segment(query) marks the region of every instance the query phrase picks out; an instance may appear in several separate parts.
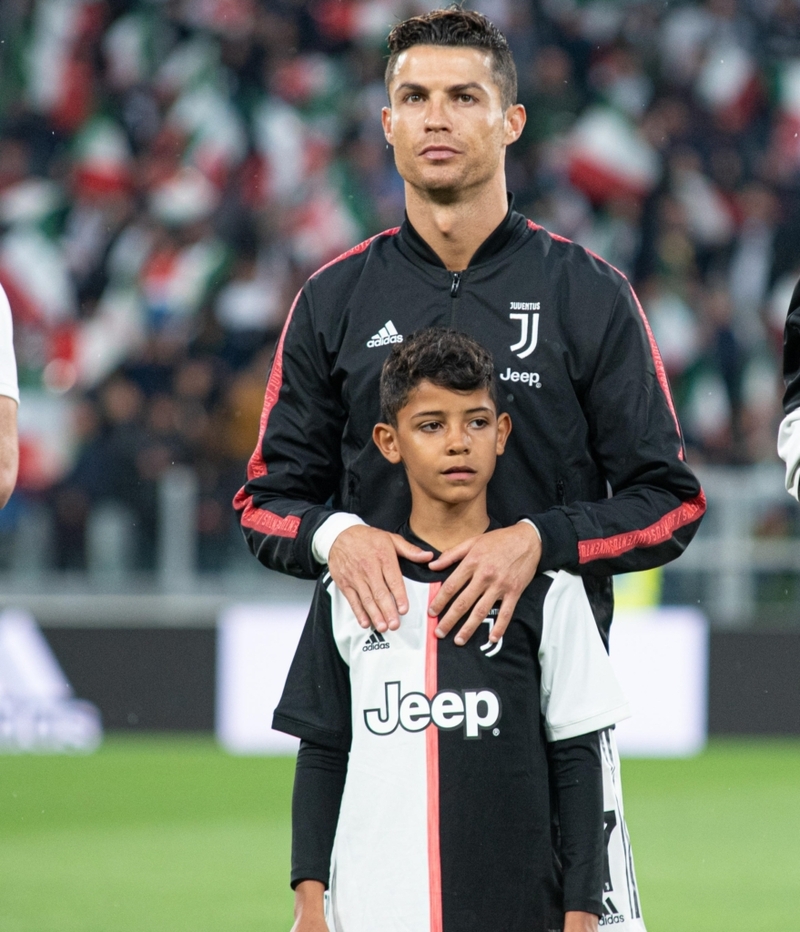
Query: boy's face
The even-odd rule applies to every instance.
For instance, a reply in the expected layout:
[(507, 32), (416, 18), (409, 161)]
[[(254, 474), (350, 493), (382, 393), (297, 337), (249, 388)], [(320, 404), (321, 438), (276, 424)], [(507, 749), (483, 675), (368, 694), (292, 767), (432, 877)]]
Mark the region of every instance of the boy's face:
[(397, 427), (379, 423), (373, 430), (373, 439), (383, 455), (391, 462), (404, 464), (415, 500), (421, 495), (431, 500), (454, 504), (472, 500), (484, 490), (493, 473), (497, 455), (502, 455), (512, 422), (507, 414), (498, 414), (488, 391), (458, 392), (424, 381), (419, 384), (397, 416)]

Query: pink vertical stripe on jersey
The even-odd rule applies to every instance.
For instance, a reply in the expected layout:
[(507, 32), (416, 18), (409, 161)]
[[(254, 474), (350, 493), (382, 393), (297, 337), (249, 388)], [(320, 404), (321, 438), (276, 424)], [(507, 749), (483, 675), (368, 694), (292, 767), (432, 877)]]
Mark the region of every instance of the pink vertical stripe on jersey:
[[(441, 885), (441, 870), (439, 804), (439, 764), (438, 729), (432, 722), (426, 730), (427, 798), (427, 822), (429, 878), (430, 932), (443, 932)], [(425, 693), (430, 701), (434, 697), (438, 689), (438, 639), (435, 634), (438, 618), (428, 615), (427, 622), (425, 664)], [(429, 608), (441, 588), (441, 582), (430, 583), (428, 602)]]

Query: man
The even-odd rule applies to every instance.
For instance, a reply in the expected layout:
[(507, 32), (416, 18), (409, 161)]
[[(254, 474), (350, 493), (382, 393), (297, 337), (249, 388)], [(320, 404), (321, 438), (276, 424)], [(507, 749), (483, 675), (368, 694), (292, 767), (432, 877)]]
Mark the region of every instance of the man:
[[(429, 566), (438, 572), (460, 561), (428, 608), (441, 638), (469, 611), (455, 643), (465, 643), (499, 601), (501, 607), (490, 639), (500, 641), (519, 597), (537, 572), (565, 569), (580, 573), (602, 635), (607, 638), (613, 605), (611, 574), (654, 567), (677, 557), (692, 538), (706, 507), (702, 489), (685, 462), (682, 440), (661, 360), (640, 305), (623, 275), (574, 244), (551, 235), (512, 210), (506, 196), (504, 150), (521, 136), (526, 112), (516, 101), (515, 66), (504, 37), (480, 14), (453, 9), (411, 19), (392, 29), (386, 77), (390, 105), (382, 113), (384, 132), (405, 183), (406, 223), (356, 247), (312, 276), (298, 295), (280, 339), (268, 381), (258, 443), (235, 503), (250, 548), (266, 566), (299, 576), (316, 577), (326, 565), (361, 625), (396, 630), (409, 606), (397, 558), (426, 563), (433, 557), (394, 533), (410, 510), (408, 488), (401, 467), (388, 465), (371, 442), (372, 425), (379, 419), (378, 386), (381, 365), (392, 344), (426, 326), (452, 326), (476, 338), (493, 354), (515, 429), (489, 488), (489, 511), (503, 526), (446, 551)], [(628, 929), (641, 922), (623, 825), (607, 829), (628, 878)], [(614, 759), (606, 761), (608, 786), (619, 792)]]
[(797, 283), (791, 299), (784, 334), (784, 376), (786, 387), (783, 403), (785, 416), (780, 426), (778, 441), (778, 453), (786, 464), (786, 489), (797, 500), (800, 496), (799, 486), (800, 482), (800, 282)]
[(13, 492), (16, 481), (18, 466), (17, 410), (19, 401), (16, 365), (13, 346), (13, 328), (10, 307), (4, 291), (0, 286), (0, 508), (4, 507)]
[(379, 368), (390, 346), (419, 327), (447, 323), (473, 334), (494, 353), (517, 429), (493, 485), (504, 489), (499, 507), (489, 506), (505, 525), (528, 520), (445, 554), (434, 569), (462, 562), (430, 610), (435, 614), (468, 582), (441, 622), (443, 634), (471, 607), (465, 635), (471, 634), (501, 598), (496, 637), (502, 636), (516, 598), (537, 570), (568, 568), (583, 573), (605, 632), (612, 612), (610, 573), (657, 567), (679, 555), (694, 534), (706, 504), (700, 486), (684, 462), (682, 441), (661, 360), (640, 306), (624, 276), (578, 247), (548, 234), (508, 208), (503, 153), (522, 133), (526, 114), (516, 100), (515, 69), (505, 39), (478, 14), (449, 9), (409, 20), (391, 31), (387, 83), (391, 104), (382, 114), (384, 130), (406, 185), (407, 223), (358, 246), (314, 275), (297, 297), (278, 346), (268, 383), (258, 444), (249, 465), (247, 482), (234, 501), (250, 546), (265, 565), (299, 576), (316, 577), (326, 562), (362, 624), (395, 629), (407, 603), (397, 567), (397, 555), (423, 562), (427, 556), (389, 533), (401, 524), (409, 502), (401, 470), (388, 468), (369, 442), (376, 417)]

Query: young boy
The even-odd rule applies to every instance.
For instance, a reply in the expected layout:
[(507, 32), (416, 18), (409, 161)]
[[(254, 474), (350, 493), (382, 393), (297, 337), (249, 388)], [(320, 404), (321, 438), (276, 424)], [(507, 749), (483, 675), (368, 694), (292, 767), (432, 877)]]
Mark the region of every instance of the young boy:
[[(411, 608), (400, 628), (383, 634), (360, 629), (345, 598), (326, 574), (321, 580), (272, 726), (301, 738), (293, 802), (292, 882), (296, 892), (296, 932), (593, 932), (603, 911), (604, 833), (599, 731), (628, 716), (627, 706), (611, 668), (580, 579), (562, 571), (535, 578), (518, 603), (512, 624), (497, 644), (487, 639), (494, 620), (488, 617), (486, 634), (457, 647), (453, 634), (439, 640), (427, 608), (446, 575), (407, 561), (402, 567)], [(381, 375), (381, 404), (385, 422), (375, 426), (372, 438), (385, 458), (405, 467), (412, 496), (412, 514), (400, 534), (436, 554), (495, 527), (486, 511), (486, 487), (512, 427), (508, 414), (498, 412), (492, 358), (475, 340), (454, 331), (435, 328), (416, 333), (392, 349)]]

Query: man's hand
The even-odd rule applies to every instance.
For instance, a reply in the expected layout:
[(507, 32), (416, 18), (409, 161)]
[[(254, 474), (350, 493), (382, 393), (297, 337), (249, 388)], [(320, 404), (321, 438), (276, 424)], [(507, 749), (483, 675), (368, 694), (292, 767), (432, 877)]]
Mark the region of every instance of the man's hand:
[(520, 595), (534, 577), (541, 555), (541, 542), (536, 529), (524, 521), (511, 527), (495, 530), (468, 540), (444, 553), (429, 566), (436, 572), (461, 560), (460, 564), (444, 583), (429, 609), (429, 614), (436, 616), (459, 591), (463, 589), (435, 629), (438, 637), (444, 637), (471, 608), (470, 614), (455, 639), (455, 644), (464, 645), (485, 619), (496, 602), (503, 601), (498, 616), (488, 638), (493, 642), (499, 641), (507, 628)]
[(594, 914), (580, 911), (568, 911), (565, 913), (564, 932), (597, 932), (598, 928), (598, 916)]
[(379, 632), (398, 629), (400, 622), (399, 616), (408, 612), (408, 601), (397, 556), (421, 563), (429, 562), (433, 556), (432, 551), (423, 551), (400, 536), (364, 525), (347, 528), (337, 536), (330, 550), (328, 566), (334, 582), (347, 599), (360, 625), (365, 628), (372, 626)]
[(295, 921), (290, 932), (329, 932), (324, 915), (324, 896), (325, 886), (321, 882), (312, 880), (304, 880), (297, 884), (295, 891)]

